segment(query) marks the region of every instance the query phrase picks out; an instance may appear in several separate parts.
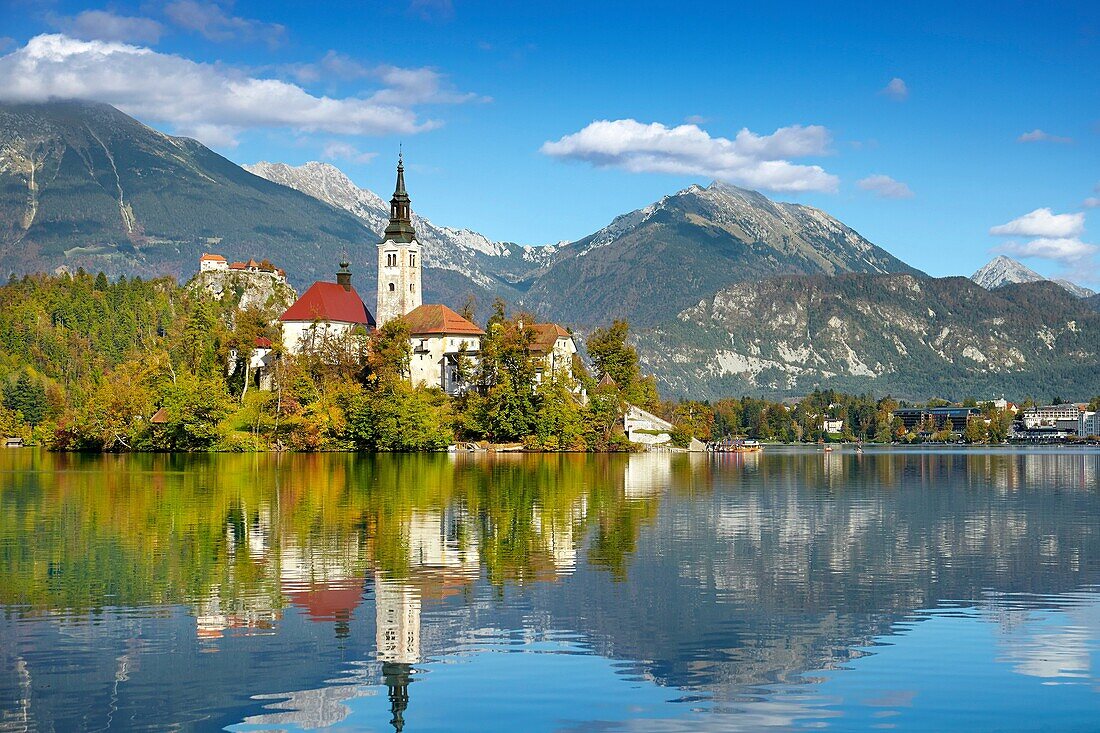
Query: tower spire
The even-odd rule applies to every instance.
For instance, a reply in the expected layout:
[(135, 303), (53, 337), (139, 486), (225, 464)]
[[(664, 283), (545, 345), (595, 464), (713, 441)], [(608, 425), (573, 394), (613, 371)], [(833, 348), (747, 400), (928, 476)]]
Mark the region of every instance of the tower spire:
[(410, 199), (406, 190), (404, 176), (403, 151), (399, 151), (399, 158), (397, 168), (397, 179), (395, 189), (391, 203), (390, 221), (385, 232), (385, 239), (399, 243), (405, 243), (412, 242), (415, 238), (415, 232), (412, 225)]

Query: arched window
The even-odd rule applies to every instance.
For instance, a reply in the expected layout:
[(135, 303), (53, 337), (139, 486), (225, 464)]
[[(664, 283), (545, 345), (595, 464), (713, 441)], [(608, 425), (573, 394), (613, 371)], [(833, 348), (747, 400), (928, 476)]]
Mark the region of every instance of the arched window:
[(395, 286), (392, 282), (388, 284), (388, 288), (389, 292), (394, 292), (395, 290)]
[(397, 253), (387, 253), (386, 267), (397, 267)]
[(410, 292), (414, 292), (415, 286), (414, 284), (410, 284), (409, 287)]
[(415, 267), (416, 265), (416, 254), (414, 253), (410, 253), (409, 256), (409, 266), (411, 267)]

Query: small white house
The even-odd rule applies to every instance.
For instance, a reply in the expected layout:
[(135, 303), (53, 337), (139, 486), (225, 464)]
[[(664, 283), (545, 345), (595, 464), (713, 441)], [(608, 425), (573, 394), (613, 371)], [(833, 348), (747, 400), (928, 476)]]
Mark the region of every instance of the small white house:
[(475, 366), (481, 347), (481, 339), (486, 333), (474, 324), (446, 306), (439, 304), (428, 304), (419, 306), (400, 318), (410, 327), (410, 353), (409, 376), (411, 383), (415, 386), (437, 387), (452, 395), (460, 394), (472, 387), (470, 371)]
[(204, 253), (200, 258), (200, 272), (228, 271), (229, 265), (225, 257), (216, 254)]
[(572, 335), (561, 326), (551, 323), (531, 324), (527, 327), (533, 330), (535, 335), (529, 349), (531, 354), (541, 358), (540, 368), (535, 377), (536, 385), (556, 374), (565, 376), (570, 379), (573, 377), (573, 357), (578, 351)]
[(624, 430), (627, 437), (631, 442), (647, 445), (660, 445), (670, 442), (674, 427), (671, 423), (633, 405), (629, 405), (624, 415)]
[(844, 423), (843, 419), (836, 419), (824, 418), (822, 425), (823, 432), (830, 434), (840, 433), (843, 431)]

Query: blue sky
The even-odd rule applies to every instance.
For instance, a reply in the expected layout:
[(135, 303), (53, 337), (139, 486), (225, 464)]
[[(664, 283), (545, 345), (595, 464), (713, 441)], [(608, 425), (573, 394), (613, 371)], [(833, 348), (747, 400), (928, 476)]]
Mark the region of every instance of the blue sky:
[(933, 275), (969, 274), (1001, 250), (1042, 272), (1100, 286), (1095, 244), (1100, 242), (1100, 10), (1096, 3), (755, 3), (749, 8), (730, 3), (497, 3), (456, 0), (302, 3), (148, 0), (102, 4), (1, 0), (0, 97), (84, 96), (111, 102), (158, 129), (196, 137), (236, 162), (330, 160), (360, 184), (388, 197), (398, 142), (404, 143), (414, 208), (437, 223), (478, 230), (494, 239), (533, 243), (576, 239), (670, 192), (719, 177), (778, 198), (821, 207), (899, 257)]

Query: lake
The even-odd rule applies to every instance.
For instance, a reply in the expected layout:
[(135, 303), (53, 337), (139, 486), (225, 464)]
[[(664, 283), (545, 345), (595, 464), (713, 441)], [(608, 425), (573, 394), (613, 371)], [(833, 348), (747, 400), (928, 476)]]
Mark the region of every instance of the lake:
[(0, 449), (0, 730), (116, 730), (615, 731), (897, 730), (902, 731), (1097, 731), (1100, 723), (1100, 452), (1081, 450), (866, 450), (769, 449), (749, 455), (186, 455), (83, 456)]

